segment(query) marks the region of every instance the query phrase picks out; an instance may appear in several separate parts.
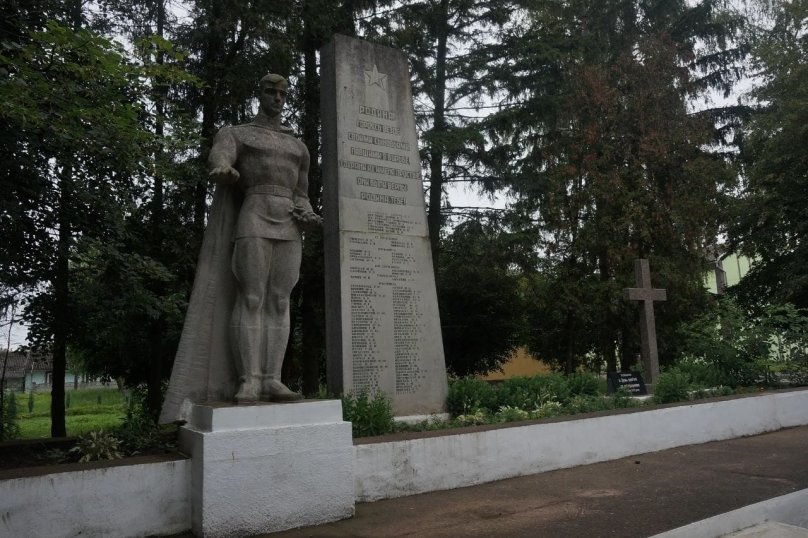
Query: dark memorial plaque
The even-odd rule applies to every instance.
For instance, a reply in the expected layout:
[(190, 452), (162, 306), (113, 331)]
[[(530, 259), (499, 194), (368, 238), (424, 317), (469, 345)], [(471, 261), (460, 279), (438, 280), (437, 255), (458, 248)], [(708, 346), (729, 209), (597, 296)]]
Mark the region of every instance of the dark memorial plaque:
[(617, 392), (621, 388), (626, 388), (630, 391), (632, 395), (647, 395), (647, 389), (641, 374), (629, 372), (612, 372), (607, 374), (607, 392), (610, 394)]
[(380, 389), (391, 398), (395, 415), (418, 415), (442, 412), (448, 390), (430, 246), (428, 238), (421, 173), (407, 59), (401, 51), (337, 35), (321, 52), (323, 140), (323, 185), (328, 375), (329, 389), (336, 394), (365, 389), (372, 393)]

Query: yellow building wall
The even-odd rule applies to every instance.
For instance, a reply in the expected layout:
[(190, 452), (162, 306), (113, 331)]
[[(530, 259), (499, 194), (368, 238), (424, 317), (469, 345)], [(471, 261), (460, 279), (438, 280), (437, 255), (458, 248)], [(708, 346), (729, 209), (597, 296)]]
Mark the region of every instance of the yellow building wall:
[(479, 378), (488, 381), (500, 381), (514, 377), (523, 376), (533, 376), (551, 373), (551, 369), (545, 364), (539, 360), (535, 359), (524, 347), (518, 347), (511, 355), (509, 359), (502, 367), (502, 371), (495, 371)]

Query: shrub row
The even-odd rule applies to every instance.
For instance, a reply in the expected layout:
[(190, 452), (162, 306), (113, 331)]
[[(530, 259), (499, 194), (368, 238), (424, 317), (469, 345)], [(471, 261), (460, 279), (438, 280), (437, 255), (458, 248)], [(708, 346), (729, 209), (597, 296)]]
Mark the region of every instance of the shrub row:
[(496, 386), (475, 378), (462, 378), (450, 382), (447, 403), (447, 411), (454, 417), (482, 411), (489, 413), (497, 413), (503, 408), (513, 408), (529, 411), (535, 410), (551, 402), (555, 402), (563, 406), (569, 404), (573, 398), (578, 397), (579, 404), (582, 397), (589, 397), (598, 395), (598, 380), (594, 375), (576, 373), (566, 376), (558, 374), (530, 377), (517, 377), (506, 380)]

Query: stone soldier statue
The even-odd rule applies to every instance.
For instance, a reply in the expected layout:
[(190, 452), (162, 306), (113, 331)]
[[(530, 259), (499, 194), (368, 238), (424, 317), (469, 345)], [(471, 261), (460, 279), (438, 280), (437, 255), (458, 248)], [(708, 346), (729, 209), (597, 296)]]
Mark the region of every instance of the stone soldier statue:
[(290, 329), (289, 296), (298, 279), (302, 252), (301, 229), (320, 224), (320, 217), (313, 212), (307, 196), (309, 156), (306, 146), (290, 134), (292, 130), (280, 124), (280, 115), (286, 99), (288, 83), (282, 76), (271, 74), (261, 78), (260, 111), (251, 123), (225, 127), (217, 133), (209, 156), (210, 174), (217, 184), (185, 324), (160, 422), (185, 420), (191, 403), (228, 400), (239, 402), (296, 400), (302, 398), (281, 383), (280, 374)]

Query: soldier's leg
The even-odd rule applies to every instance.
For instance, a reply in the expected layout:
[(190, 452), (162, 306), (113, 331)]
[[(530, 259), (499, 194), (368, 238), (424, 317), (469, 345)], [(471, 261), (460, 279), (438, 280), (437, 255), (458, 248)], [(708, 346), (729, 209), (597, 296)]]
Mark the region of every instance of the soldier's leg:
[(261, 238), (239, 238), (235, 242), (232, 260), (232, 271), (237, 282), (238, 292), (231, 320), (231, 343), (238, 371), (241, 377), (241, 385), (235, 397), (237, 402), (259, 401), (261, 392), (263, 324), (264, 309), (272, 249), (271, 241)]
[(298, 281), (302, 252), (301, 241), (274, 241), (266, 300), (264, 305), (265, 311), (264, 317), (267, 339), (264, 369), (265, 376), (263, 386), (262, 399), (274, 401), (287, 401), (301, 399), (302, 396), (289, 390), (281, 381), (281, 370), (290, 331), (290, 296), (293, 288)]

